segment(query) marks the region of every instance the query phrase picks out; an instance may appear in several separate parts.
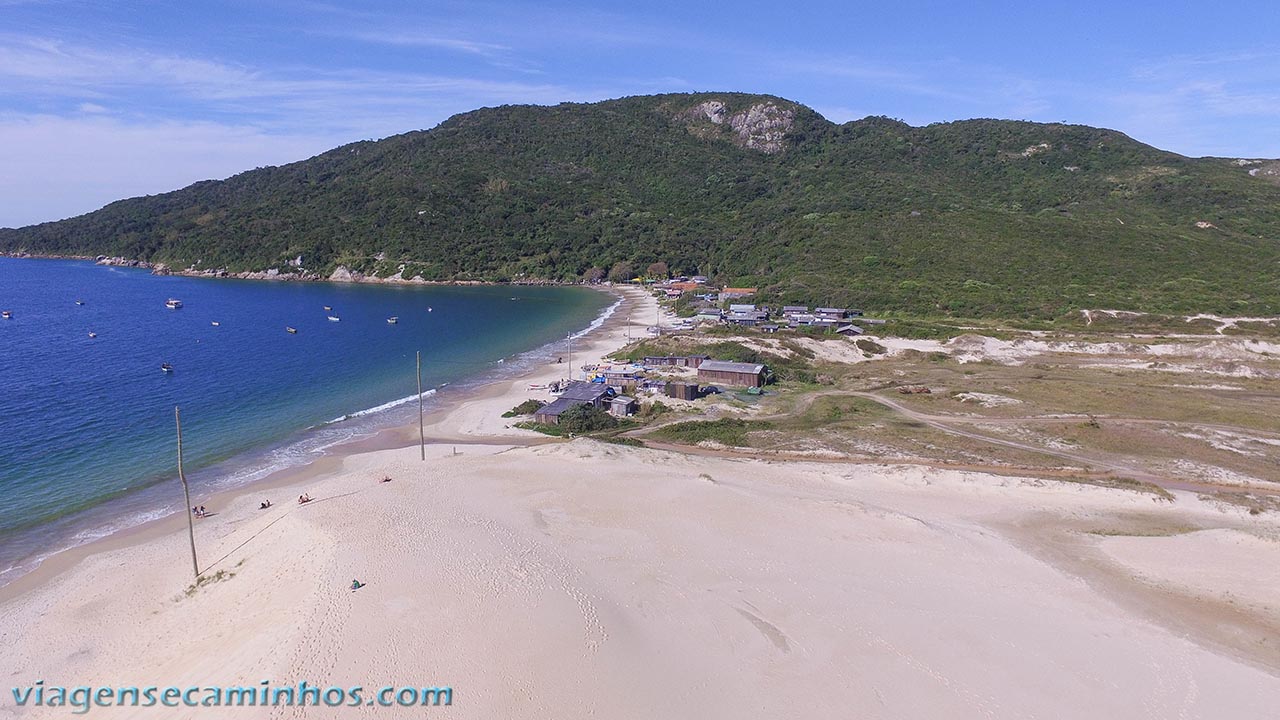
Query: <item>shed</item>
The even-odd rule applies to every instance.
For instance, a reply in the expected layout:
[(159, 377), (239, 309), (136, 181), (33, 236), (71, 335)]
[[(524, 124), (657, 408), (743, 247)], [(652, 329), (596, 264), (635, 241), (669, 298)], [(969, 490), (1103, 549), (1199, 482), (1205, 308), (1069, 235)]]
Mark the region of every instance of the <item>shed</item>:
[(766, 365), (755, 363), (745, 363), (714, 360), (707, 360), (698, 368), (698, 378), (700, 382), (751, 387), (760, 387), (764, 384)]
[(665, 385), (665, 395), (672, 398), (686, 400), (692, 400), (696, 399), (698, 390), (698, 385), (684, 383), (670, 382)]
[(634, 413), (638, 403), (634, 398), (624, 395), (620, 395), (613, 398), (610, 403), (609, 411), (612, 415), (620, 417), (625, 417)]

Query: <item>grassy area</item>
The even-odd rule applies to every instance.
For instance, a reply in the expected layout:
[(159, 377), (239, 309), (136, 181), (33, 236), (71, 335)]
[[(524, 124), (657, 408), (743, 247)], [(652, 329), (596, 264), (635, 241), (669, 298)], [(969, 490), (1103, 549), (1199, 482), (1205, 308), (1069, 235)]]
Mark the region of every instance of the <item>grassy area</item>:
[(697, 444), (704, 441), (712, 441), (731, 447), (750, 447), (748, 434), (754, 431), (765, 430), (773, 427), (772, 422), (745, 420), (734, 418), (722, 418), (714, 421), (684, 421), (665, 426), (655, 431), (653, 436), (675, 442), (687, 444)]

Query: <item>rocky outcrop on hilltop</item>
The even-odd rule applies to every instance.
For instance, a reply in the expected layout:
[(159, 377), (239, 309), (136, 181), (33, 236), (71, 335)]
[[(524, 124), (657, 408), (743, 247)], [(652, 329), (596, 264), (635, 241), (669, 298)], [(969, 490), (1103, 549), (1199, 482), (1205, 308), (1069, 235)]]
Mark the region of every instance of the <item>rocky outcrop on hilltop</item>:
[[(726, 134), (736, 145), (768, 154), (782, 153), (786, 148), (785, 138), (795, 123), (795, 111), (771, 101), (756, 103), (735, 112), (722, 100), (708, 100), (681, 114), (680, 118), (686, 122), (693, 133), (705, 137), (714, 135), (717, 130)], [(705, 126), (709, 122), (711, 127)]]

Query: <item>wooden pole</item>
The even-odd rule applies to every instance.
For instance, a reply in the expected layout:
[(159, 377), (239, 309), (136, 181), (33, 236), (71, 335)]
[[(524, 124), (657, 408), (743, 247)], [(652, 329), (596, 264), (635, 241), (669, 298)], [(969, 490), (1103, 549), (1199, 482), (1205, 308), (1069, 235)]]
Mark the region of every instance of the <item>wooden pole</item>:
[(420, 436), (420, 450), (421, 460), (425, 462), (425, 433), (423, 411), (423, 403), (421, 373), (421, 354), (419, 350), (417, 353), (417, 383), (419, 414)]
[(568, 378), (571, 383), (572, 381), (572, 334), (567, 334), (568, 350)]
[(200, 574), (194, 541), (194, 522), (188, 483), (185, 478), (183, 467), (182, 436), (179, 406), (175, 406), (175, 419), (177, 431), (177, 446), (178, 474), (184, 490), (184, 508), (188, 518), (189, 539), (194, 576), (198, 580)]

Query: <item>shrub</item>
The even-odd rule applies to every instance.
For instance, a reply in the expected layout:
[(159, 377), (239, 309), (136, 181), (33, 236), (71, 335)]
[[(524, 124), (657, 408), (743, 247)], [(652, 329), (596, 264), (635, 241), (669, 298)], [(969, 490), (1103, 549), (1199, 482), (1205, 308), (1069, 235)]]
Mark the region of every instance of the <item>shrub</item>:
[(559, 417), (559, 426), (564, 432), (578, 434), (613, 428), (617, 426), (618, 422), (616, 418), (600, 408), (584, 403), (568, 409), (561, 413)]
[(533, 399), (528, 399), (503, 414), (502, 417), (507, 418), (515, 417), (523, 415), (530, 415), (536, 412), (546, 404), (539, 400)]

